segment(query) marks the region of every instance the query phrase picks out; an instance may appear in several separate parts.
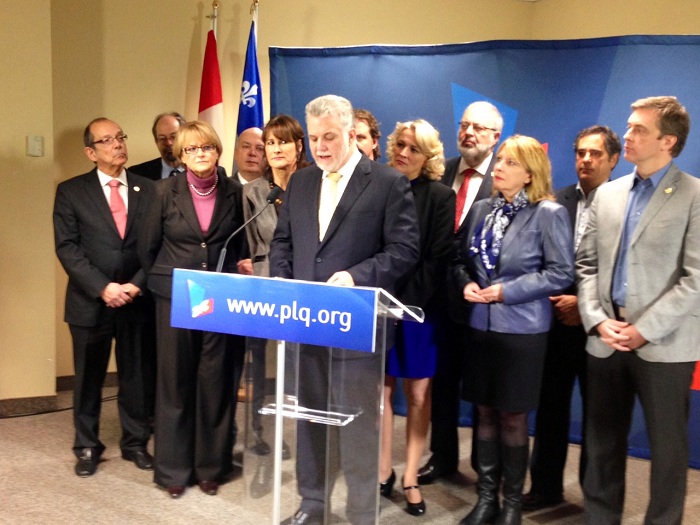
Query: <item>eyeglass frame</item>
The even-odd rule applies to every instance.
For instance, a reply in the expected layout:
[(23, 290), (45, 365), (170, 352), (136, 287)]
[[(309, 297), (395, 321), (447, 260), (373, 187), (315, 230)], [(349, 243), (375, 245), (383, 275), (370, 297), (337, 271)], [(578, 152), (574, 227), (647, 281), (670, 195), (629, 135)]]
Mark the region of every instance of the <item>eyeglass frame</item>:
[(499, 133), (501, 132), (497, 129), (481, 125), (473, 122), (465, 121), (459, 121), (459, 127), (461, 131), (467, 131), (469, 128), (471, 126), (475, 134), (481, 135), (487, 131), (491, 131), (495, 133)]
[(186, 155), (192, 155), (196, 154), (199, 149), (204, 153), (209, 153), (213, 152), (217, 150), (217, 146), (214, 144), (205, 144), (200, 146), (191, 146), (183, 147), (182, 150)]
[(115, 140), (121, 144), (125, 143), (129, 136), (123, 133), (114, 137), (109, 136), (102, 139), (94, 141), (91, 143), (93, 147), (96, 144), (103, 144), (106, 146), (111, 146)]

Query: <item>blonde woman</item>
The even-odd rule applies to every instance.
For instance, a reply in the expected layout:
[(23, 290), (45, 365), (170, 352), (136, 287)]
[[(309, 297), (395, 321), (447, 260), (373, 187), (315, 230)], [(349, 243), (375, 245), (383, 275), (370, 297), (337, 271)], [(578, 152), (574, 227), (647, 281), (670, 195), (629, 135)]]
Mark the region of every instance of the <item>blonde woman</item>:
[(425, 324), (398, 323), (396, 345), (388, 351), (384, 391), (384, 408), (380, 465), (380, 491), (383, 496), (390, 496), (396, 477), (391, 465), (392, 453), (393, 415), (391, 399), (396, 387), (396, 377), (402, 378), (408, 404), (407, 433), (407, 455), (403, 483), (408, 513), (418, 517), (426, 512), (426, 506), (421, 494), (417, 477), (420, 459), (425, 448), (430, 419), (430, 387), (436, 364), (436, 347), (433, 327), (440, 300), (436, 295), (438, 284), (445, 274), (452, 244), (455, 209), (455, 193), (439, 181), (444, 171), (443, 146), (439, 139), (439, 133), (432, 125), (422, 119), (398, 124), (388, 140), (387, 152), (390, 165), (405, 175), (411, 183), (420, 229), (420, 257), (418, 263), (396, 283), (397, 298), (406, 304), (423, 308), (426, 314)]

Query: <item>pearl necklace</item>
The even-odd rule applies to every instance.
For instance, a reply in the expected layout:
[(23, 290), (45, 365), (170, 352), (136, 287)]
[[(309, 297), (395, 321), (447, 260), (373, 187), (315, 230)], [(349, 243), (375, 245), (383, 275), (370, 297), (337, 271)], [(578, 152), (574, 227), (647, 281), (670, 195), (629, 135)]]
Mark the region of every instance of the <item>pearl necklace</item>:
[(209, 195), (216, 189), (218, 182), (218, 176), (219, 175), (215, 176), (215, 180), (213, 185), (209, 190), (205, 192), (200, 192), (191, 182), (189, 185), (194, 192), (198, 195), (204, 197), (208, 196)]

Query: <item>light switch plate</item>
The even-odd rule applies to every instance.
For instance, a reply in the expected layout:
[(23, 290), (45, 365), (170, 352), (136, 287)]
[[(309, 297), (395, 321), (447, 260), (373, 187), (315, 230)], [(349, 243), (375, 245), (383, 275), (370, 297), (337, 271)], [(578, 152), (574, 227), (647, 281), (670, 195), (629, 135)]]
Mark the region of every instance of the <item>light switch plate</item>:
[(27, 156), (36, 157), (44, 157), (44, 137), (40, 135), (28, 135), (26, 138), (26, 151)]

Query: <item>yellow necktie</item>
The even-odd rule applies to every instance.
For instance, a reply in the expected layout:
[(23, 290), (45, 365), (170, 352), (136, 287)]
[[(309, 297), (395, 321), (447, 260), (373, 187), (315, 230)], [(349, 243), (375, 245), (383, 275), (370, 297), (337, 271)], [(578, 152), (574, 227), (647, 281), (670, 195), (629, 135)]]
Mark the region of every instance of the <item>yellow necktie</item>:
[(322, 189), (321, 201), (319, 207), (319, 241), (323, 240), (338, 202), (338, 183), (342, 176), (342, 174), (336, 172), (332, 172), (327, 175), (325, 183)]

